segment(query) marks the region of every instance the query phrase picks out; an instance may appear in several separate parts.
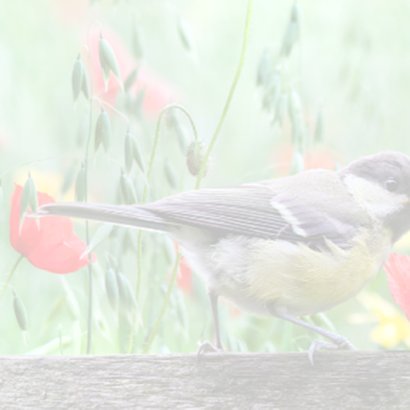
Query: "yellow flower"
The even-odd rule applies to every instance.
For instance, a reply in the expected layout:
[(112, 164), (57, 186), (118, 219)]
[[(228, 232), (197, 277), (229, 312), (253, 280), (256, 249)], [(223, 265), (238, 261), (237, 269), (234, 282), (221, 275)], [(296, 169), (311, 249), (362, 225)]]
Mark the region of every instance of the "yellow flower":
[(359, 302), (369, 311), (368, 321), (377, 322), (376, 326), (373, 329), (370, 336), (373, 342), (385, 348), (394, 348), (402, 343), (409, 347), (410, 347), (410, 323), (398, 309), (390, 303), (375, 293), (369, 292), (363, 292), (358, 297)]
[(400, 253), (405, 253), (410, 250), (410, 232), (408, 232), (408, 233), (402, 236), (399, 241), (395, 244), (394, 249), (394, 250), (399, 252)]
[(63, 182), (63, 176), (56, 173), (46, 172), (34, 169), (22, 169), (17, 172), (13, 180), (18, 184), (24, 186), (25, 182), (26, 182), (29, 171), (35, 184), (36, 188), (39, 192), (43, 192), (48, 194), (53, 197), (58, 198), (62, 200), (70, 201), (74, 200), (74, 189), (72, 188), (61, 198), (61, 189)]

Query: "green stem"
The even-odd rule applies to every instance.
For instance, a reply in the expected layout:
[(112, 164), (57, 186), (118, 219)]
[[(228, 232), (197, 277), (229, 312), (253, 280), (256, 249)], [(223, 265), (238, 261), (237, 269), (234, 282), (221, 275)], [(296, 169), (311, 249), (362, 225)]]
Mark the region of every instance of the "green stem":
[(121, 111), (116, 108), (111, 104), (95, 96), (91, 98), (96, 101), (99, 104), (105, 106), (113, 112), (122, 119), (122, 120), (128, 124), (129, 122), (129, 118)]
[[(86, 353), (90, 354), (92, 349), (93, 323), (93, 273), (91, 261), (91, 255), (89, 254), (87, 255), (88, 261), (87, 267), (88, 275), (88, 297), (87, 320), (87, 334)], [(84, 186), (85, 190), (84, 197), (84, 202), (87, 202), (88, 198), (88, 172), (89, 150), (90, 145), (92, 137), (92, 133), (93, 107), (93, 100), (91, 97), (90, 101), (89, 126), (88, 134), (85, 148), (84, 163)], [(88, 248), (90, 240), (89, 224), (87, 220), (85, 222), (85, 228), (86, 244)]]
[(19, 265), (24, 258), (24, 256), (22, 255), (20, 255), (12, 267), (7, 277), (0, 294), (0, 299), (1, 299), (11, 280)]
[[(175, 109), (179, 110), (184, 113), (188, 120), (192, 128), (195, 142), (199, 141), (198, 140), (198, 133), (196, 127), (192, 118), (188, 111), (184, 107), (180, 105), (175, 104), (171, 104), (164, 107), (159, 114), (156, 126), (154, 140), (150, 155), (146, 173), (146, 184), (143, 191), (142, 199), (142, 203), (145, 203), (147, 201), (148, 193), (148, 185), (151, 174), (153, 169), (154, 163), (157, 153), (160, 136), (160, 131), (163, 118), (166, 113), (171, 109)], [(138, 299), (140, 288), (142, 270), (141, 264), (142, 252), (142, 240), (143, 232), (141, 229), (138, 233), (137, 258), (137, 270), (136, 291), (136, 295)]]
[(151, 332), (147, 336), (144, 345), (143, 349), (143, 353), (147, 353), (149, 350), (155, 338), (158, 333), (161, 323), (169, 304), (176, 280), (179, 265), (180, 261), (180, 256), (181, 255), (177, 254), (175, 262), (172, 271), (171, 277), (169, 283), (163, 302), (160, 312), (154, 324), (153, 324)]
[[(153, 144), (148, 164), (146, 176), (147, 182), (150, 177), (152, 172), (155, 159), (157, 152), (158, 145), (160, 137), (161, 124), (165, 114), (171, 109), (175, 109), (179, 110), (184, 113), (188, 120), (192, 128), (194, 136), (194, 141), (197, 142), (198, 140), (198, 133), (196, 127), (192, 118), (188, 111), (182, 106), (177, 104), (171, 104), (164, 107), (159, 114), (158, 119), (156, 124), (155, 135)], [(143, 193), (143, 201), (146, 201), (148, 192), (148, 187), (146, 184)]]
[(209, 159), (211, 153), (217, 140), (223, 125), (238, 83), (244, 63), (247, 49), (250, 27), (251, 16), (252, 14), (253, 0), (248, 0), (245, 23), (242, 40), (242, 45), (239, 60), (228, 95), (216, 127), (206, 151), (197, 177), (195, 188), (199, 188), (204, 177), (205, 172)]

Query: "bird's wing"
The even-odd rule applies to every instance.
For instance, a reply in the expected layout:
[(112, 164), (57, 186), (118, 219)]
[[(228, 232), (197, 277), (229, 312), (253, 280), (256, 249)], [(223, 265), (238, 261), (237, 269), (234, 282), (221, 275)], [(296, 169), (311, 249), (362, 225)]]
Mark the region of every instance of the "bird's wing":
[[(337, 174), (330, 171), (316, 171), (307, 172), (291, 177), (279, 179), (271, 183), (252, 184), (230, 189), (205, 189), (179, 194), (146, 206), (148, 210), (169, 223), (184, 226), (191, 226), (223, 234), (236, 234), (271, 239), (282, 239), (292, 242), (302, 242), (313, 248), (321, 247), (330, 241), (343, 248), (348, 247), (352, 237), (365, 221), (362, 211), (354, 202)], [(308, 176), (313, 172), (317, 174)]]

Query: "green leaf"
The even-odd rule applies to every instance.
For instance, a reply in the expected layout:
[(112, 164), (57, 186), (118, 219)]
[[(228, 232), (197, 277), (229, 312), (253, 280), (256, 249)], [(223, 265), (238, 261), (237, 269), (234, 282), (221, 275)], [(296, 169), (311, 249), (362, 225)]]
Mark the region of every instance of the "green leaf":
[(119, 66), (114, 52), (111, 46), (105, 39), (101, 34), (99, 44), (99, 53), (100, 63), (106, 77), (108, 77), (110, 71), (116, 76), (118, 80), (121, 80)]
[(84, 70), (82, 81), (81, 89), (83, 94), (86, 99), (90, 99), (91, 94), (90, 87), (90, 83), (88, 75), (86, 71)]
[(72, 73), (72, 85), (73, 97), (74, 101), (76, 101), (80, 93), (82, 87), (84, 72), (84, 68), (80, 55), (79, 55), (76, 60), (73, 66)]
[(28, 183), (30, 184), (30, 194), (29, 203), (32, 211), (34, 212), (37, 210), (38, 206), (38, 198), (37, 191), (33, 180), (30, 176)]
[(258, 86), (262, 86), (267, 85), (268, 82), (270, 77), (272, 64), (272, 56), (270, 51), (266, 49), (261, 54), (257, 70), (257, 75), (256, 82)]
[(275, 115), (274, 116), (273, 123), (274, 125), (277, 121), (280, 125), (282, 125), (285, 118), (286, 112), (288, 111), (289, 103), (289, 98), (287, 93), (281, 93), (281, 94), (278, 99), (278, 101), (276, 105)]
[(101, 144), (107, 153), (109, 146), (112, 132), (110, 119), (108, 113), (103, 109), (102, 109), (96, 123), (95, 136), (95, 150), (96, 152)]
[(121, 173), (120, 180), (120, 190), (121, 196), (123, 200), (126, 204), (134, 204), (138, 202), (136, 193), (132, 183), (129, 177), (122, 171)]
[(31, 211), (36, 211), (38, 207), (38, 201), (36, 188), (33, 180), (30, 174), (29, 174), (28, 178), (23, 188), (20, 204), (20, 220), (23, 215), (27, 210), (30, 205)]
[(28, 327), (27, 315), (25, 307), (23, 303), (13, 290), (13, 307), (16, 319), (19, 326), (21, 330), (26, 331)]
[(136, 80), (139, 70), (138, 66), (137, 68), (134, 68), (127, 77), (124, 83), (124, 90), (128, 92), (134, 84)]
[(74, 162), (64, 174), (64, 176), (61, 188), (61, 193), (63, 194), (67, 193), (70, 188), (74, 182), (76, 174), (76, 170), (78, 166), (78, 162)]

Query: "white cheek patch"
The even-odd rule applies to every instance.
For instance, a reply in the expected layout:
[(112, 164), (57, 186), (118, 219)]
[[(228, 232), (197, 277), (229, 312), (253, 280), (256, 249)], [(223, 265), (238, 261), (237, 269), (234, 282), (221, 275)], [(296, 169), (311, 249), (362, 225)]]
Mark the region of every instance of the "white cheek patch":
[(377, 217), (384, 217), (395, 212), (404, 206), (409, 201), (406, 195), (387, 191), (387, 190), (377, 184), (370, 181), (364, 178), (358, 177), (354, 175), (349, 175), (345, 177), (344, 181), (349, 191), (355, 198), (366, 210), (370, 215)]
[(297, 219), (285, 205), (276, 201), (272, 200), (270, 203), (272, 207), (276, 209), (284, 220), (286, 222), (290, 225), (293, 231), (298, 235), (304, 237), (308, 236), (307, 235), (306, 231), (300, 227), (299, 222)]

